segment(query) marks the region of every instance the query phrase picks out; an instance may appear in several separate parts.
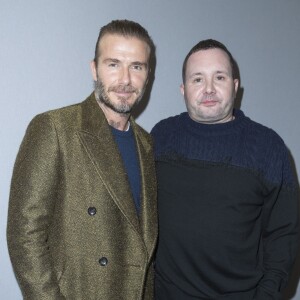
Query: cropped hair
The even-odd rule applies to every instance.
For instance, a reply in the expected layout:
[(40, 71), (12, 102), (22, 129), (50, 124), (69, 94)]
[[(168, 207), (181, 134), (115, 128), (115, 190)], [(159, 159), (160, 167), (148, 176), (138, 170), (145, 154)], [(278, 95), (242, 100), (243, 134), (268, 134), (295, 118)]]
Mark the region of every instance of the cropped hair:
[(150, 56), (152, 55), (155, 50), (155, 46), (152, 39), (149, 35), (146, 29), (136, 22), (124, 19), (125, 20), (114, 20), (109, 23), (101, 28), (99, 34), (96, 45), (95, 50), (95, 55), (94, 60), (97, 65), (97, 60), (100, 54), (99, 51), (99, 45), (101, 40), (104, 35), (109, 34), (113, 34), (120, 35), (124, 37), (133, 37), (137, 38), (142, 41), (143, 41), (149, 46), (150, 50)]
[(186, 70), (187, 62), (189, 58), (192, 54), (202, 50), (215, 49), (220, 49), (224, 51), (229, 57), (230, 62), (232, 69), (232, 75), (234, 79), (237, 78), (235, 62), (232, 55), (226, 47), (225, 45), (220, 42), (216, 40), (210, 39), (206, 39), (208, 40), (203, 40), (196, 44), (189, 52), (185, 58), (183, 63), (182, 70), (182, 75), (183, 83), (185, 83), (186, 75)]

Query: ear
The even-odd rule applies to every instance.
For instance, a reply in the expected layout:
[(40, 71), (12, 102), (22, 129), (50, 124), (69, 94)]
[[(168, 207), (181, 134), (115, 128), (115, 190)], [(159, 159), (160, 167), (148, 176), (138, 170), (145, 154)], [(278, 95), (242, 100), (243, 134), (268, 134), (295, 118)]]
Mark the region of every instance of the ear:
[(98, 76), (97, 75), (97, 69), (96, 64), (94, 60), (93, 59), (90, 63), (90, 65), (92, 76), (94, 81), (97, 81)]
[(145, 84), (145, 86), (147, 86), (150, 79), (150, 77), (153, 82), (154, 79), (154, 75), (152, 73), (152, 69), (149, 65), (149, 61), (148, 63), (147, 78)]
[(145, 82), (145, 86), (147, 86), (149, 81), (151, 70), (150, 68), (147, 73), (147, 77)]
[(184, 85), (183, 82), (180, 86), (180, 91), (183, 97), (184, 95)]
[(238, 79), (234, 79), (234, 85), (235, 95), (236, 95), (238, 90), (239, 84), (239, 80)]

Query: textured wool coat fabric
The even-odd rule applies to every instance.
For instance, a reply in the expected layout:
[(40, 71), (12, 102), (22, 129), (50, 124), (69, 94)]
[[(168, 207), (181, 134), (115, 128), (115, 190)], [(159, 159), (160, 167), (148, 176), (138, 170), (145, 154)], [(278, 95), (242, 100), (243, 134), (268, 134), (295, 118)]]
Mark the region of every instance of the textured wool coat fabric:
[(119, 152), (106, 119), (93, 94), (81, 103), (38, 115), (33, 119), (28, 128), (16, 159), (11, 186), (8, 220), (7, 235), (10, 257), (24, 297), (31, 300), (87, 299), (153, 299), (152, 289), (153, 285), (152, 259), (157, 237), (156, 184), (151, 137), (130, 118), (134, 133), (141, 172), (141, 214), (137, 216), (126, 172)]

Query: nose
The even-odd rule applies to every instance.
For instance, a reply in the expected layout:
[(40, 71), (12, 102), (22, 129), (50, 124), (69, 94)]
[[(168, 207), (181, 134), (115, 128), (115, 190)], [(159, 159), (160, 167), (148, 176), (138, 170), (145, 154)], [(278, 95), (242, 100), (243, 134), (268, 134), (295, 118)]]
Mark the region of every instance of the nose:
[(206, 81), (205, 89), (205, 93), (210, 94), (215, 93), (215, 89), (213, 80), (211, 79), (210, 79)]
[(119, 82), (124, 85), (127, 85), (131, 83), (131, 79), (130, 70), (128, 68), (124, 67), (120, 72)]

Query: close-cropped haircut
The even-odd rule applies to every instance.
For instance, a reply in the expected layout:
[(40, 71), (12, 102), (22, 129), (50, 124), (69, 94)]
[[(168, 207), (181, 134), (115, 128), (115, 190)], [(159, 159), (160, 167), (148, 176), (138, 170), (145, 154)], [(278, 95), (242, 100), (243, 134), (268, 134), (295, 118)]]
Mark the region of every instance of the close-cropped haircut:
[(215, 49), (220, 49), (224, 51), (229, 57), (230, 62), (232, 70), (232, 75), (235, 80), (237, 77), (235, 63), (233, 58), (231, 54), (224, 44), (216, 40), (210, 39), (206, 39), (208, 40), (203, 40), (196, 44), (189, 52), (185, 58), (182, 68), (182, 75), (183, 83), (185, 83), (186, 75), (186, 70), (187, 62), (189, 58), (192, 54), (202, 50)]
[(95, 50), (95, 55), (94, 60), (97, 65), (97, 60), (100, 54), (99, 51), (99, 45), (101, 40), (104, 35), (109, 34), (113, 34), (120, 35), (124, 37), (134, 37), (139, 39), (144, 42), (149, 46), (150, 50), (150, 56), (152, 55), (155, 50), (155, 46), (152, 39), (149, 35), (146, 29), (136, 22), (124, 19), (125, 20), (114, 20), (109, 23), (101, 28), (99, 34), (96, 45)]

